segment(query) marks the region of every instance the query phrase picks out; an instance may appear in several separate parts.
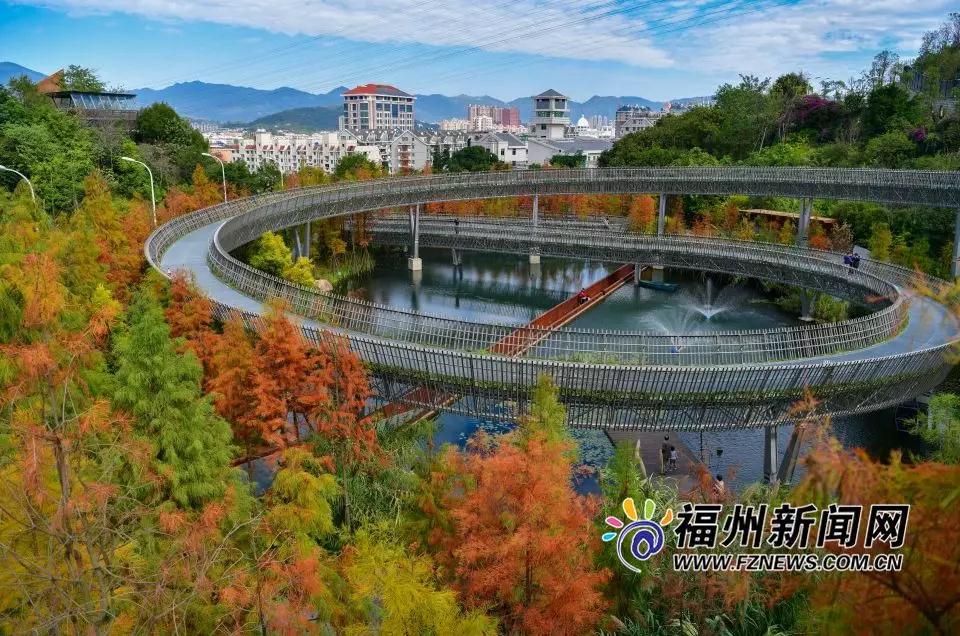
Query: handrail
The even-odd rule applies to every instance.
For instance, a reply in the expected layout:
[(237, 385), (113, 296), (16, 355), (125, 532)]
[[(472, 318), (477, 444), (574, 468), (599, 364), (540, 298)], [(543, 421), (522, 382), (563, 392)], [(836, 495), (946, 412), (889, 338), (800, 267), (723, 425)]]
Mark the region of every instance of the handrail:
[[(871, 295), (892, 298), (892, 305), (867, 316), (839, 323), (724, 332), (672, 334), (574, 329), (544, 330), (535, 337), (539, 343), (522, 354), (526, 357), (617, 363), (695, 365), (760, 363), (827, 355), (873, 345), (895, 335), (908, 317), (908, 302), (895, 287), (864, 271), (851, 274), (842, 263), (825, 260), (824, 252), (741, 243), (755, 252), (754, 259), (745, 261), (744, 271), (750, 271), (749, 263), (761, 259), (797, 269), (798, 258), (804, 255), (814, 283), (824, 274), (842, 278), (857, 289), (856, 296)], [(465, 351), (484, 351), (523, 325), (489, 324), (436, 315), (429, 315), (325, 293), (289, 282), (254, 269), (230, 256), (227, 248), (220, 243), (224, 235), (245, 219), (238, 218), (221, 226), (212, 237), (207, 264), (218, 277), (245, 294), (263, 300), (278, 296), (287, 300), (292, 311), (345, 330), (425, 345)], [(647, 251), (662, 256), (677, 248), (687, 255), (724, 255), (731, 242), (677, 237), (628, 236), (606, 232), (602, 239), (622, 246), (630, 241), (651, 244)], [(481, 232), (489, 239), (489, 248), (496, 251), (521, 234), (509, 222), (495, 232), (488, 221)], [(562, 242), (570, 240), (561, 232), (542, 231), (538, 236), (542, 251), (553, 239)], [(467, 240), (471, 235), (471, 224), (461, 224), (457, 236)], [(588, 247), (581, 231), (579, 247)], [(535, 327), (524, 327), (531, 333), (538, 331)], [(227, 244), (237, 247), (237, 239)]]

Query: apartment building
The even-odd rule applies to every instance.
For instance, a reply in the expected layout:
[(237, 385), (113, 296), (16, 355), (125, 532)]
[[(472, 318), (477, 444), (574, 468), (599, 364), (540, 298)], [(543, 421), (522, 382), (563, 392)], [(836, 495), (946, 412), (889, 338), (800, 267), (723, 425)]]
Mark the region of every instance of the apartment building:
[(506, 107), (487, 105), (472, 104), (468, 106), (468, 113), (467, 120), (473, 121), (481, 117), (489, 117), (491, 122), (490, 130), (505, 130), (519, 128), (521, 124), (518, 107)]
[(343, 112), (340, 123), (340, 128), (358, 131), (371, 130), (413, 130), (415, 121), (414, 108), (415, 97), (387, 84), (365, 84), (349, 90), (343, 94)]

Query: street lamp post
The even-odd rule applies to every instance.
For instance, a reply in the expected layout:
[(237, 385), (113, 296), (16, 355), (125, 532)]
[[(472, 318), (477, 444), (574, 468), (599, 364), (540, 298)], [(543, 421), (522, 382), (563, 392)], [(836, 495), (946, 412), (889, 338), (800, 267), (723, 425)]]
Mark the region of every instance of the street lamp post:
[(36, 199), (34, 190), (31, 181), (23, 174), (17, 170), (0, 165), (0, 171), (5, 171), (13, 173), (18, 175), (21, 179), (27, 183), (31, 194), (32, 201), (36, 204)]
[(227, 184), (225, 176), (225, 169), (223, 161), (219, 157), (209, 153), (200, 153), (204, 156), (215, 159), (221, 166), (222, 178), (224, 200), (225, 204), (227, 201)]
[(156, 228), (157, 222), (155, 196), (154, 181), (151, 169), (149, 167), (146, 163), (123, 155), (120, 159), (126, 161), (138, 164), (147, 169), (150, 181), (153, 226)]

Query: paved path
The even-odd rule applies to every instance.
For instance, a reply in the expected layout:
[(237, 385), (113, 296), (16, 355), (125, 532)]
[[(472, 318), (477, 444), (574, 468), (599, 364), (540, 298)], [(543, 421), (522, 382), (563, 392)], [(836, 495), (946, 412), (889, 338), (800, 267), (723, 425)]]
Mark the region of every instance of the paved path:
[[(698, 470), (699, 460), (692, 450), (683, 443), (674, 431), (639, 431), (605, 430), (606, 434), (614, 444), (625, 442), (635, 449), (640, 445), (640, 453), (647, 475), (671, 484), (682, 494), (690, 492), (698, 486)], [(664, 443), (676, 447), (679, 457), (677, 470), (670, 470), (661, 463), (661, 448)], [(668, 436), (668, 440), (663, 439)]]
[[(927, 297), (915, 296), (910, 305), (908, 322), (905, 328), (894, 338), (866, 348), (825, 356), (759, 364), (750, 366), (787, 366), (798, 363), (852, 361), (913, 352), (951, 342), (960, 334), (960, 324), (945, 306)], [(219, 223), (214, 223), (194, 231), (171, 245), (161, 260), (161, 267), (165, 270), (187, 269), (194, 276), (199, 287), (211, 298), (229, 306), (256, 313), (263, 310), (263, 303), (233, 289), (218, 279), (210, 270), (206, 261), (206, 253), (211, 238)], [(303, 319), (304, 324), (317, 325), (315, 321)]]

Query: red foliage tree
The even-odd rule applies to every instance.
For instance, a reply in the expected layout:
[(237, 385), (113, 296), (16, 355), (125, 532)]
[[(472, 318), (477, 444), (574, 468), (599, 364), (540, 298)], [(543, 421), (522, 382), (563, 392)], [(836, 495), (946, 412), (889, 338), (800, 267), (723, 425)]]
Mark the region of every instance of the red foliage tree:
[[(262, 438), (271, 445), (281, 446), (299, 438), (299, 422), (305, 412), (302, 397), (306, 380), (312, 369), (307, 353), (308, 345), (297, 327), (285, 316), (283, 303), (274, 303), (264, 318), (264, 327), (260, 332), (260, 337), (256, 347), (256, 363), (251, 384), (256, 406), (252, 415), (259, 423)], [(295, 420), (292, 424), (288, 422), (288, 413)]]
[(203, 365), (205, 377), (209, 378), (211, 373), (211, 361), (215, 347), (216, 335), (211, 328), (212, 318), (212, 305), (210, 301), (183, 272), (176, 272), (171, 280), (169, 303), (164, 315), (170, 327), (172, 337), (183, 337), (188, 348), (192, 350)]
[(235, 437), (245, 450), (245, 455), (250, 456), (255, 446), (263, 441), (261, 428), (254, 414), (256, 410), (256, 402), (254, 394), (250, 391), (255, 365), (255, 353), (243, 323), (239, 318), (233, 318), (225, 324), (223, 335), (214, 341), (210, 366), (211, 370), (206, 387), (208, 391), (214, 394), (214, 404), (219, 414), (231, 424)]
[(501, 617), (508, 633), (549, 634), (579, 634), (589, 632), (600, 620), (607, 606), (600, 590), (609, 577), (609, 571), (593, 566), (599, 541), (595, 536), (591, 519), (596, 511), (593, 501), (579, 496), (572, 489), (573, 446), (564, 430), (565, 413), (549, 380), (542, 378), (533, 402), (532, 414), (518, 431), (501, 439), (499, 447), (481, 436), (477, 444), (478, 451), (464, 455), (451, 450), (446, 460), (455, 466), (463, 481), (450, 487), (447, 504), (453, 523), (447, 567), (454, 573), (454, 582), (470, 606), (487, 608)]

